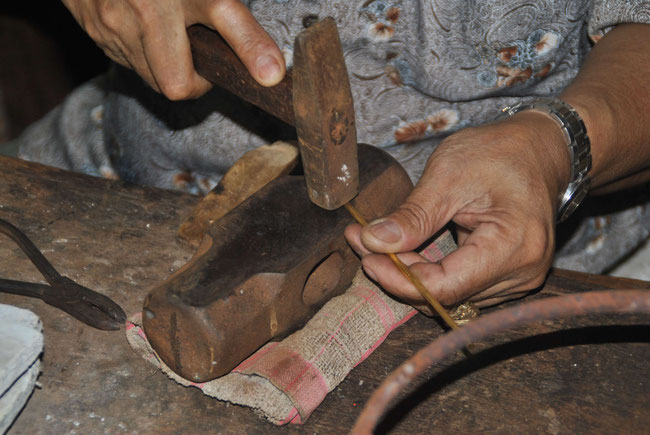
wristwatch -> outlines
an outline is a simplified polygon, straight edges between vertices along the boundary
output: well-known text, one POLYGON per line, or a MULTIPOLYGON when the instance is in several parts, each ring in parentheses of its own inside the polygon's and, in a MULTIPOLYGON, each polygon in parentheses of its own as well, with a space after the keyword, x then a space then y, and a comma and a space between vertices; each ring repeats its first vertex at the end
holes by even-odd
POLYGON ((567 219, 577 208, 589 191, 591 180, 588 173, 592 165, 590 142, 584 122, 573 107, 561 100, 552 98, 541 98, 525 103, 520 102, 502 109, 501 117, 513 115, 524 110, 536 110, 550 115, 560 126, 566 140, 571 162, 571 172, 569 185, 564 193, 560 195, 557 221, 561 222, 567 219))

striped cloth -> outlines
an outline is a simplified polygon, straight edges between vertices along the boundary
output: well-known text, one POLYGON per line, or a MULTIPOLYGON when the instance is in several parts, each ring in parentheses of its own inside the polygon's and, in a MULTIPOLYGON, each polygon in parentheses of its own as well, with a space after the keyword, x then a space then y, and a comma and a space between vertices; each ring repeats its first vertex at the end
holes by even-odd
MULTIPOLYGON (((301 329, 280 342, 270 342, 244 361, 229 374, 209 382, 197 384, 180 377, 169 369, 155 354, 148 342, 141 326, 141 314, 133 316, 127 324, 126 334, 130 345, 148 361, 156 366, 178 383, 199 388, 208 396, 252 408, 277 425, 304 423, 330 391, 334 389, 352 369, 362 362, 380 345, 393 330, 413 317, 418 312, 410 306, 396 301, 370 281, 359 271, 347 291, 342 295, 332 299, 301 329)), ((420 253, 429 261, 436 262, 455 249, 455 244, 449 232, 445 232, 420 253)))

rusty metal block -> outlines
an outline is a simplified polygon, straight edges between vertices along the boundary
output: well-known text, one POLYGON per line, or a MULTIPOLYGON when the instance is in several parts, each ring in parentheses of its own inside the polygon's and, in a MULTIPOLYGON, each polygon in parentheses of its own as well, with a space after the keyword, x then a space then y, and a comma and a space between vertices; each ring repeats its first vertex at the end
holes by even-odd
MULTIPOLYGON (((151 291, 145 299, 143 310, 144 329, 153 347, 166 364, 181 376, 196 382, 205 382, 227 373, 269 340, 281 338, 300 327, 329 299, 344 292, 361 264, 343 237, 344 228, 353 220, 343 208, 332 211, 323 210, 309 200, 304 178, 300 176, 284 176, 269 184, 218 221, 211 225, 196 254, 188 263, 151 291)), ((399 205, 411 190, 411 182, 403 168, 385 152, 367 145, 359 145, 360 193, 351 203, 365 216, 371 219, 387 214, 399 205)))

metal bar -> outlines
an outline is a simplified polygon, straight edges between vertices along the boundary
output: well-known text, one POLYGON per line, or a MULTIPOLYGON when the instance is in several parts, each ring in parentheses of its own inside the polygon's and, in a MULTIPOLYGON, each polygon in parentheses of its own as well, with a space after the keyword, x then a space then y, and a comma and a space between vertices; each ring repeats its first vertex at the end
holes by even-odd
POLYGON ((48 282, 51 285, 55 285, 61 281, 61 276, 47 259, 43 255, 40 251, 22 231, 7 221, 0 219, 0 232, 11 238, 22 250, 29 259, 37 268, 48 282))
POLYGON ((650 292, 646 290, 614 290, 612 291, 597 291, 551 298, 520 304, 491 313, 470 322, 460 329, 449 332, 427 345, 390 374, 377 390, 372 395, 352 429, 352 434, 371 434, 390 403, 409 383, 426 369, 473 342, 489 337, 508 329, 526 325, 540 321, 596 313, 643 313, 650 314, 650 292))

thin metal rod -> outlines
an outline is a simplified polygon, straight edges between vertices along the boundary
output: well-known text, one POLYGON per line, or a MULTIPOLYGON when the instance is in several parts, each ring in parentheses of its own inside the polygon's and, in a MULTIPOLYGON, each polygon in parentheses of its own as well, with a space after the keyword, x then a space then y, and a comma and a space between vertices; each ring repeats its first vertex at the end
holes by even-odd
POLYGON ((39 298, 48 304, 64 311, 90 326, 104 330, 118 330, 127 317, 121 307, 105 295, 98 293, 79 284, 67 277, 60 275, 52 265, 24 233, 7 221, 0 219, 0 233, 4 234, 16 242, 30 260, 38 269, 50 285, 17 281, 4 279, 0 279, 0 292, 39 298))
POLYGON ((29 259, 37 268, 50 285, 54 286, 62 280, 62 277, 51 264, 25 234, 16 227, 5 220, 0 219, 0 232, 6 235, 14 241, 22 250, 29 259))
POLYGON ((43 299, 47 291, 52 289, 50 286, 43 284, 11 280, 7 279, 0 279, 0 292, 1 292, 36 298, 43 299))
POLYGON ((374 391, 352 429, 352 434, 371 434, 391 401, 414 379, 432 365, 440 362, 468 344, 499 334, 506 330, 531 324, 536 322, 596 313, 643 313, 650 314, 650 292, 646 290, 627 290, 597 291, 543 299, 516 305, 487 314, 464 325, 461 329, 444 334, 423 348, 389 375, 378 389, 374 391))
MULTIPOLYGON (((388 253, 387 255, 398 268, 404 277, 408 279, 414 286, 420 294, 432 307, 449 327, 453 329, 459 329, 458 325, 451 317, 441 304, 435 299, 422 283, 402 261, 393 253, 388 253)), ((349 202, 343 205, 359 224, 365 227, 369 224, 363 217, 349 202)))

